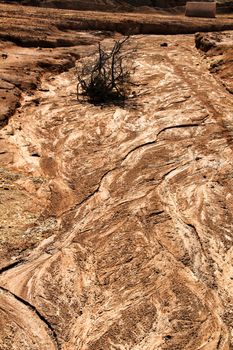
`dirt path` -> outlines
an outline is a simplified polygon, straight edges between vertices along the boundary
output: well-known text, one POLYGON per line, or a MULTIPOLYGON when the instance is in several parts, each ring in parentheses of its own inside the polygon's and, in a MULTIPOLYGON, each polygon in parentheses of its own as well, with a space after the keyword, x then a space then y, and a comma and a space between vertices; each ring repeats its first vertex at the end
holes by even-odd
MULTIPOLYGON (((136 80, 141 84, 136 90, 136 96, 126 108, 112 107, 104 108, 77 103, 75 94, 76 82, 74 69, 56 76, 47 75, 38 91, 32 96, 24 95, 20 108, 10 122, 15 131, 9 142, 14 150, 15 168, 29 171, 34 176, 44 178, 43 189, 46 194, 44 220, 51 223, 50 235, 15 265, 10 262, 1 275, 0 313, 5 320, 1 328, 2 338, 1 349, 20 349, 107 350, 112 349, 229 350, 233 348, 231 337, 233 308, 232 231, 232 121, 233 113, 232 96, 211 76, 203 59, 194 47, 194 36, 135 36, 128 44, 135 49, 136 80), (167 47, 159 46, 164 40, 168 43, 167 47)), ((38 197, 39 188, 32 196, 38 197)), ((29 234, 35 234, 32 228, 29 234)))

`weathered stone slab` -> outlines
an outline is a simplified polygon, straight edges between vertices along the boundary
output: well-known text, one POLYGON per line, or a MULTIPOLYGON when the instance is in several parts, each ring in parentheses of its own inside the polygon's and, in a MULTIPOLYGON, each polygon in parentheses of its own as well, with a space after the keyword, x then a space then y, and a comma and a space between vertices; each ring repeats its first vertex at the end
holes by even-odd
POLYGON ((201 17, 214 18, 216 15, 216 2, 187 2, 186 6, 186 10, 185 14, 186 16, 195 17, 201 17))

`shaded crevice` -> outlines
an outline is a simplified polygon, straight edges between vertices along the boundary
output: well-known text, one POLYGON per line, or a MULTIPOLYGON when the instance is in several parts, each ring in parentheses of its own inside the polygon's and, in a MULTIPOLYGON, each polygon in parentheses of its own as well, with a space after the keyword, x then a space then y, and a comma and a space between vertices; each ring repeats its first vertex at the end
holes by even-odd
POLYGON ((168 130, 181 128, 186 128, 197 127, 200 125, 198 124, 180 124, 182 125, 178 125, 167 127, 166 127, 162 129, 158 132, 157 137, 162 133, 168 130))
POLYGON ((57 350, 60 350, 61 348, 61 347, 58 341, 57 336, 55 331, 48 320, 40 313, 36 307, 24 299, 18 296, 9 290, 3 287, 0 287, 0 290, 5 293, 11 296, 24 305, 31 311, 34 312, 41 321, 46 327, 47 328, 52 339, 54 344, 56 345, 57 350))
POLYGON ((222 334, 220 334, 219 339, 217 344, 216 349, 217 350, 221 349, 222 339, 222 334))
POLYGON ((165 212, 163 211, 165 210, 163 210, 159 211, 153 212, 148 215, 148 217, 151 217, 159 215, 165 212))
POLYGON ((205 249, 202 242, 200 237, 195 226, 189 223, 184 223, 190 228, 192 228, 190 229, 194 232, 197 239, 200 245, 202 251, 205 257, 206 257, 206 254, 205 249))
MULTIPOLYGON (((12 42, 18 46, 28 48, 34 48, 38 47, 47 48, 54 48, 59 47, 58 43, 55 41, 47 39, 35 38, 31 37, 21 37, 17 35, 5 33, 1 33, 0 36, 0 40, 3 41, 8 41, 12 42)), ((75 44, 71 44, 68 46, 75 46, 75 44)))
MULTIPOLYGON (((178 169, 180 165, 177 166, 173 168, 163 175, 161 182, 166 179, 167 176, 174 171, 178 169)), ((184 164, 185 165, 188 163, 184 164)))
POLYGON ((19 260, 14 262, 8 265, 3 267, 3 268, 0 269, 0 275, 5 272, 10 270, 11 269, 15 268, 16 266, 20 265, 25 261, 22 259, 19 260))
POLYGON ((195 234, 196 237, 198 242, 199 242, 201 250, 206 260, 207 265, 210 273, 208 273, 208 278, 212 278, 213 280, 211 283, 212 287, 216 286, 216 278, 214 275, 213 268, 212 264, 213 260, 210 256, 208 256, 209 253, 205 248, 203 244, 200 236, 195 226, 191 224, 187 223, 184 223, 189 227, 190 227, 195 234))
POLYGON ((213 264, 214 262, 213 258, 210 256, 208 250, 206 249, 205 248, 203 244, 200 236, 195 226, 191 224, 187 223, 184 223, 189 227, 190 227, 195 234, 196 237, 198 242, 199 242, 200 247, 205 259, 206 259, 206 263, 209 270, 210 271, 206 274, 207 280, 209 280, 208 285, 209 284, 210 284, 209 287, 214 288, 216 287, 216 278, 214 274, 213 264), (210 280, 211 278, 212 280, 211 282, 210 280))
POLYGON ((225 87, 226 91, 232 95, 233 95, 233 89, 232 89, 228 87, 224 84, 222 85, 225 87))
MULTIPOLYGON (((21 106, 20 102, 18 101, 16 101, 15 106, 11 108, 10 109, 5 115, 4 113, 4 119, 0 121, 0 131, 2 127, 3 128, 8 125, 10 119, 16 112, 21 106)), ((20 101, 20 96, 19 99, 20 101)))
POLYGON ((121 162, 121 163, 127 159, 130 154, 131 154, 135 151, 139 149, 147 146, 156 144, 156 142, 158 141, 154 140, 143 144, 141 144, 137 146, 133 149, 128 152, 119 162, 121 162))
MULTIPOLYGON (((80 18, 77 18, 76 30, 99 30, 111 32, 117 32, 123 35, 155 34, 166 35, 189 34, 194 34, 197 32, 215 32, 227 30, 232 30, 233 26, 232 23, 211 23, 211 25, 208 23, 202 23, 198 25, 188 25, 187 21, 180 23, 178 21, 174 21, 168 22, 164 21, 152 22, 147 21, 143 23, 137 20, 132 20, 131 18, 127 18, 120 21, 118 19, 114 20, 110 20, 106 21, 98 18, 98 20, 94 19, 88 18, 84 21, 80 18)), ((62 23, 60 23, 58 27, 62 28, 62 23)), ((71 29, 73 25, 72 23, 71 29)))
POLYGON ((52 72, 56 74, 56 73, 60 74, 70 70, 71 69, 75 67, 76 58, 75 55, 69 54, 70 58, 70 60, 68 60, 64 63, 62 63, 62 64, 58 62, 57 64, 51 61, 44 59, 46 60, 40 60, 37 62, 37 66, 41 68, 44 71, 52 72))

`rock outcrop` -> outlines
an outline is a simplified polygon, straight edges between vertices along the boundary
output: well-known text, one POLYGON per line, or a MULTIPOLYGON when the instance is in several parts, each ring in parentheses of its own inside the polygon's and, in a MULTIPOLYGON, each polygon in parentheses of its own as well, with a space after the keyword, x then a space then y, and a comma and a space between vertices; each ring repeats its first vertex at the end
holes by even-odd
MULTIPOLYGON (((181 0, 167 0, 169 1, 161 0, 104 0, 96 0, 92 1, 80 0, 19 0, 15 2, 17 2, 26 5, 35 6, 50 7, 71 9, 78 10, 89 10, 104 11, 108 10, 115 11, 132 11, 136 8, 145 7, 149 7, 166 8, 178 6, 184 6, 187 1, 181 0)), ((8 2, 6 1, 0 1, 1 2, 8 2)))
POLYGON ((25 8, 20 14, 18 5, 8 10, 3 5, 1 35, 7 33, 15 42, 1 41, 0 67, 3 91, 12 93, 0 99, 3 107, 14 95, 18 104, 0 129, 0 246, 1 250, 0 297, 0 349, 5 350, 114 350, 233 350, 233 244, 232 214, 233 210, 232 162, 233 102, 230 89, 226 87, 224 72, 232 70, 232 60, 228 59, 232 49, 233 31, 219 34, 199 34, 196 39, 200 49, 210 40, 212 44, 204 53, 195 48, 195 35, 135 35, 129 39, 127 49, 135 67, 133 91, 124 108, 115 105, 97 106, 77 101, 75 60, 82 61, 92 56, 98 41, 110 48, 119 34, 62 29, 61 22, 75 14, 56 10, 53 18, 45 17, 46 10, 25 8), (30 47, 21 46, 28 34, 22 28, 22 18, 31 23, 35 18, 30 47), (53 47, 36 47, 32 40, 35 33, 41 38, 44 32, 44 43, 53 43, 53 47), (211 65, 220 51, 224 62, 216 72, 211 65), (70 42, 73 37, 77 43, 63 48, 59 43, 70 42), (9 20, 15 10, 15 19, 9 20))
MULTIPOLYGON (((93 1, 81 0, 16 0, 13 2, 25 5, 44 7, 62 8, 66 9, 81 10, 100 11, 127 12, 142 11, 146 12, 153 11, 153 9, 169 9, 176 8, 180 10, 178 11, 183 11, 185 6, 186 2, 185 0, 97 0, 93 1)), ((217 11, 220 13, 228 13, 233 11, 233 4, 232 0, 218 0, 217 3, 217 11)), ((0 0, 0 2, 7 3, 13 3, 9 0, 0 0)))
POLYGON ((196 46, 200 49, 205 52, 205 58, 209 65, 210 72, 214 74, 217 79, 222 82, 223 86, 227 89, 227 91, 233 94, 233 74, 232 65, 233 49, 232 34, 223 33, 215 33, 210 34, 198 33, 196 36, 196 46))

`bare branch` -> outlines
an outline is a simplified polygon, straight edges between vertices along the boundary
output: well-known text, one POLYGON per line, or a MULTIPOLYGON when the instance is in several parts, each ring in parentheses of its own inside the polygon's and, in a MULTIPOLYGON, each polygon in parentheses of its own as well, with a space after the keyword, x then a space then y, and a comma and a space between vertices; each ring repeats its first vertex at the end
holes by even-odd
POLYGON ((126 55, 123 55, 121 51, 123 44, 130 38, 127 37, 120 41, 116 41, 110 51, 105 51, 99 42, 95 60, 88 63, 78 70, 77 75, 78 82, 77 87, 77 98, 79 99, 80 95, 86 97, 90 102, 95 104, 102 103, 107 103, 121 100, 122 101, 126 99, 128 89, 131 84, 130 79, 131 69, 129 69, 129 65, 126 61, 126 55))

